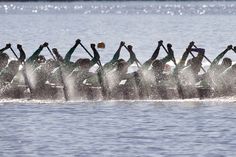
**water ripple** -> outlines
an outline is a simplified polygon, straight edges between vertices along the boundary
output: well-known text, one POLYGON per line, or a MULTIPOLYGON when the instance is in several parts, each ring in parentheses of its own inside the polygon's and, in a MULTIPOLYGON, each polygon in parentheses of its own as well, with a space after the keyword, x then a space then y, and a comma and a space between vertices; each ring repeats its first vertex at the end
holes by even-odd
POLYGON ((195 103, 194 106, 187 102, 183 102, 178 104, 169 102, 163 103, 137 102, 133 102, 106 102, 58 104, 44 104, 32 103, 24 104, 10 103, 0 106, 0 156, 38 156, 133 156, 134 154, 140 156, 224 156, 236 156, 235 148, 236 144, 235 139, 236 126, 234 128, 236 113, 235 103, 230 103, 222 102, 218 104, 211 102, 195 103))

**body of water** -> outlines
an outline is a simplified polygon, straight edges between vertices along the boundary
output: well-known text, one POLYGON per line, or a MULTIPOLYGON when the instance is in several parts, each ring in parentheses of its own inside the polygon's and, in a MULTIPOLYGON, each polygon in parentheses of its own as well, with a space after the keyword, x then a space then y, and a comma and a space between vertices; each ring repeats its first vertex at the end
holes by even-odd
MULTIPOLYGON (((222 52, 229 44, 236 45, 235 38, 236 34, 235 32, 236 24, 235 20, 236 16, 236 2, 232 1, 228 2, 168 2, 119 2, 73 2, 69 3, 61 2, 44 2, 12 3, 0 2, 0 16, 1 20, 0 33, 0 43, 3 47, 5 43, 9 42, 14 44, 18 43, 22 44, 28 55, 32 54, 43 42, 48 41, 51 47, 57 47, 64 56, 77 38, 80 38, 85 45, 89 46, 90 43, 97 43, 103 40, 106 44, 106 49, 101 51, 101 60, 105 62, 111 59, 121 40, 134 45, 134 50, 142 63, 150 58, 156 47, 159 40, 164 40, 165 43, 172 43, 176 58, 180 58, 190 41, 195 41, 197 46, 202 47, 206 49, 206 54, 210 59, 214 59, 218 53, 222 52)), ((89 57, 82 49, 78 49, 74 55, 73 59, 75 60, 79 57, 89 57)), ((231 52, 227 55, 236 60, 235 53, 231 52)), ((128 54, 124 49, 122 56, 127 59, 128 54)), ((42 53, 50 58, 47 51, 46 51, 42 53)), ((164 51, 160 55, 162 56, 166 55, 164 51)))
POLYGON ((20 102, 1 103, 0 110, 0 156, 4 157, 19 156, 25 157, 32 156, 82 156, 86 157, 91 156, 118 156, 122 157, 127 156, 140 156, 155 157, 159 156, 168 157, 172 156, 185 157, 196 156, 203 157, 213 157, 235 156, 236 136, 236 129, 235 125, 236 117, 236 107, 234 102, 222 101, 198 101, 193 100, 189 101, 169 101, 165 102, 145 101, 93 102, 55 103, 20 102))
MULTIPOLYGON (((236 105, 233 99, 221 99, 207 101, 192 100, 182 101, 127 101, 67 102, 13 101, 9 100, 0 102, 0 157, 57 156, 118 156, 122 157, 127 156, 158 156, 169 157, 173 156, 212 157, 236 156, 236 130, 235 126, 236 118, 236 105)), ((197 46, 206 48, 206 54, 211 60, 229 44, 236 44, 236 1, 227 2, 121 2, 75 2, 71 3, 61 2, 0 2, 0 43, 1 47, 10 42, 14 45, 18 43, 22 44, 28 56, 43 42, 48 41, 51 47, 57 47, 63 56, 79 37, 87 47, 91 42, 97 43, 103 40, 106 44, 105 50, 100 50, 101 58, 103 63, 111 59, 121 40, 133 45, 138 58, 143 62, 151 56, 159 40, 172 43, 176 58, 180 57, 190 41, 195 41, 197 46)), ((73 61, 80 57, 89 57, 80 47, 73 56, 73 61)), ((226 55, 236 60, 236 53, 230 52, 226 55)), ((124 49, 121 54, 126 60, 128 56, 124 49)), ((45 56, 50 57, 47 51, 42 51, 45 56)), ((163 50, 161 56, 165 55, 163 50)))

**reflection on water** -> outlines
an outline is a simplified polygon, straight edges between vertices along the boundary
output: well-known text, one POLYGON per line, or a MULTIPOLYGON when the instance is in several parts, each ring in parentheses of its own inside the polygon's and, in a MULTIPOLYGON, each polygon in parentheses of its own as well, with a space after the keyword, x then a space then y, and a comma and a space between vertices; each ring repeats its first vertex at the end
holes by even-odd
POLYGON ((147 2, 129 2, 119 2, 115 1, 107 2, 85 2, 73 2, 69 3, 61 2, 43 2, 37 3, 39 2, 31 3, 33 2, 27 3, 8 3, 4 2, 0 3, 0 13, 5 14, 27 14, 31 13, 36 14, 49 14, 47 13, 56 14, 74 13, 83 14, 138 14, 136 15, 143 14, 149 14, 170 15, 206 15, 204 14, 210 15, 214 14, 235 15, 236 13, 236 2, 232 1, 228 2, 211 2, 205 1, 197 2, 193 1, 183 2, 165 2, 161 1, 161 2, 156 1, 156 2, 151 1, 147 2))
POLYGON ((236 117, 236 107, 234 102, 200 101, 159 102, 151 101, 123 101, 119 102, 82 102, 60 103, 56 104, 52 103, 14 103, 5 103, 0 106, 0 156, 14 156, 17 154, 20 156, 50 156, 54 155, 61 156, 130 156, 136 155, 143 156, 225 156, 235 156, 236 137, 236 129, 235 125, 236 117))

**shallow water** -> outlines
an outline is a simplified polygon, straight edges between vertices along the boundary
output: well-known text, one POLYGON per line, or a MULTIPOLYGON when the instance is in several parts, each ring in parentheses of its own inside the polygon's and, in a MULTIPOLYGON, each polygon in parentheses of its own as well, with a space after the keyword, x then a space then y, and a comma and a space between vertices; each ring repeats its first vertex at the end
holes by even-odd
POLYGON ((236 129, 235 125, 236 117, 236 107, 234 102, 222 101, 169 101, 165 102, 145 101, 121 101, 119 102, 95 102, 47 103, 25 103, 9 102, 1 103, 0 110, 0 156, 80 156, 165 156, 235 156, 236 138, 236 129))

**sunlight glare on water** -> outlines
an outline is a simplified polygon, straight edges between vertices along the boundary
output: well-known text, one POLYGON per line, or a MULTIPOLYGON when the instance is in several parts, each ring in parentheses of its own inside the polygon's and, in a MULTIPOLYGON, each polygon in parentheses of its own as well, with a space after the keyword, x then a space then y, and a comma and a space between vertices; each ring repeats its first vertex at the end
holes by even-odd
MULTIPOLYGON (((24 157, 33 156, 118 156, 122 157, 127 156, 163 156, 167 157, 176 156, 182 157, 197 156, 215 157, 236 156, 236 129, 235 125, 236 119, 236 105, 233 99, 224 100, 200 101, 196 100, 186 101, 122 101, 74 102, 20 101, 0 101, 0 157, 20 156, 24 157)), ((15 50, 17 42, 21 44, 29 57, 44 41, 49 42, 50 48, 57 47, 62 56, 73 46, 75 39, 80 38, 86 47, 92 42, 97 43, 103 40, 106 44, 105 50, 99 50, 102 62, 105 63, 111 59, 121 40, 134 45, 134 50, 141 63, 150 58, 159 40, 172 43, 176 58, 180 57, 190 41, 194 40, 197 46, 206 48, 206 54, 211 60, 229 44, 235 44, 236 28, 236 1, 222 2, 193 2, 119 2, 76 2, 70 3, 60 2, 0 2, 0 43, 2 48, 7 43, 12 43, 15 50)), ((80 48, 73 54, 73 60, 89 56, 80 48)), ((122 49, 121 57, 128 59, 128 53, 122 49)), ((229 52, 226 56, 236 59, 235 53, 229 52)), ((50 56, 47 51, 43 51, 42 55, 50 56)), ((160 56, 166 55, 162 50, 160 56)))
MULTIPOLYGON (((141 62, 143 62, 150 58, 157 45, 158 40, 172 43, 176 58, 180 58, 190 41, 195 41, 197 46, 202 47, 206 49, 206 55, 213 60, 216 55, 224 50, 227 45, 231 44, 235 44, 235 30, 236 24, 235 20, 236 6, 236 1, 222 2, 204 2, 206 1, 196 2, 192 1, 190 2, 74 2, 70 3, 60 2, 30 2, 26 3, 20 2, 0 2, 0 17, 2 21, 0 28, 0 44, 4 45, 9 42, 13 44, 20 43, 22 44, 28 55, 34 52, 42 42, 48 41, 51 47, 57 47, 60 52, 64 55, 72 46, 77 38, 81 39, 83 43, 87 46, 92 42, 97 43, 103 40, 106 44, 106 50, 100 50, 102 62, 109 61, 118 47, 120 41, 122 40, 134 45, 134 50, 141 62)), ((74 55, 73 60, 75 60, 79 57, 89 57, 82 49, 78 49, 74 55)), ((123 50, 122 57, 127 58, 129 54, 123 50)), ((235 61, 235 54, 230 52, 228 56, 232 57, 235 61)), ((48 52, 44 50, 43 54, 49 57, 48 52)), ((166 55, 163 50, 160 56, 166 55)))

